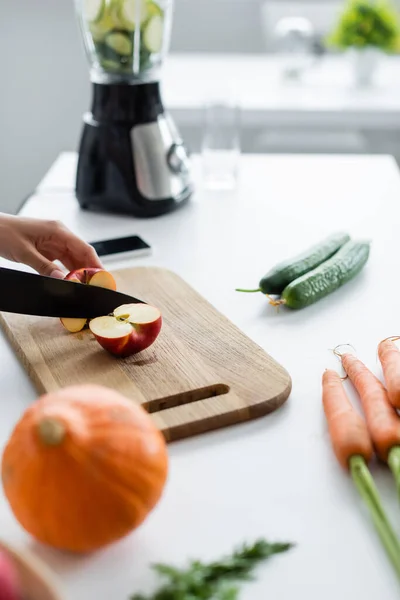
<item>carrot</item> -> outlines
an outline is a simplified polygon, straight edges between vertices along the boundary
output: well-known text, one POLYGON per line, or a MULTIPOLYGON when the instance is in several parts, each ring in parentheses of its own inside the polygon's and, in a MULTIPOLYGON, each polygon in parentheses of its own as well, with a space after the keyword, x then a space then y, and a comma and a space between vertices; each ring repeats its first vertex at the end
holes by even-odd
POLYGON ((335 371, 326 370, 322 378, 323 392, 323 405, 328 424, 333 449, 340 464, 349 470, 354 483, 363 501, 368 509, 377 532, 389 559, 392 564, 397 575, 400 579, 400 542, 386 514, 377 488, 367 465, 373 454, 373 448, 366 424, 363 419, 353 408, 346 394, 340 377, 335 371))
POLYGON ((327 370, 323 376, 323 404, 329 430, 332 445, 335 454, 340 464, 345 468, 349 468, 350 459, 354 456, 362 456, 368 463, 373 455, 373 449, 372 444, 365 421, 353 408, 346 394, 340 377, 335 371, 327 370))
POLYGON ((382 341, 378 346, 378 355, 381 363, 384 376, 389 399, 391 403, 395 408, 400 409, 400 352, 397 346, 395 345, 394 340, 400 338, 389 338, 382 341))
POLYGON ((358 358, 351 354, 347 353, 340 356, 343 366, 349 378, 355 387, 360 397, 365 415, 369 432, 378 455, 383 460, 387 462, 389 454, 394 447, 400 445, 400 419, 390 402, 386 390, 382 384, 377 378, 358 358))

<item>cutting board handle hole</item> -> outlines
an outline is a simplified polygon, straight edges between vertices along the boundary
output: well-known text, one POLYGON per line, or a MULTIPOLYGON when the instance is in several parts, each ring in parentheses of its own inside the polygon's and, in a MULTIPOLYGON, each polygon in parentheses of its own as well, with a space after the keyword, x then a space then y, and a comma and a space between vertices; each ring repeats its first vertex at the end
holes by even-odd
POLYGON ((149 413, 154 413, 158 412, 179 406, 211 398, 229 393, 230 389, 228 385, 222 384, 217 384, 197 389, 158 399, 152 400, 142 405, 149 413))

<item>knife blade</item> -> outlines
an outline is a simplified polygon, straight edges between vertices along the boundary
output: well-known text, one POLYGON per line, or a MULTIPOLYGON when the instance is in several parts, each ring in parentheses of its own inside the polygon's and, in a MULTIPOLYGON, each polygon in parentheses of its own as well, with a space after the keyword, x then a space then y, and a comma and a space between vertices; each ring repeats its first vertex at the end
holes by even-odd
POLYGON ((66 318, 93 318, 111 313, 120 305, 134 303, 146 303, 137 298, 115 291, 91 285, 85 285, 77 282, 62 280, 0 267, 0 311, 19 314, 66 318))

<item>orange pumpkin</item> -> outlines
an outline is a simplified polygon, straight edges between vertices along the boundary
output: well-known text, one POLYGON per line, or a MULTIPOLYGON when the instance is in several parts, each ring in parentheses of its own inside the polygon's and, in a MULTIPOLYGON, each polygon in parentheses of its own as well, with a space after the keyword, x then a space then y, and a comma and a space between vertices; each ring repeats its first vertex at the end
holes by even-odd
POLYGON ((2 476, 4 491, 16 518, 25 530, 41 542, 60 549, 81 553, 93 551, 122 538, 141 524, 160 499, 167 479, 168 459, 165 440, 144 409, 112 390, 95 385, 83 385, 70 387, 43 396, 28 408, 15 428, 3 453, 2 476))

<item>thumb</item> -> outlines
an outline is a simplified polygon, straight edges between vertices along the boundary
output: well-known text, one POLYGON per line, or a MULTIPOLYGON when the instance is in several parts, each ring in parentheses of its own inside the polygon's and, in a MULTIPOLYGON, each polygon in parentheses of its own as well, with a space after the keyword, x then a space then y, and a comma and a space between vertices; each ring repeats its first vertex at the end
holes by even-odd
POLYGON ((41 275, 60 279, 64 279, 64 274, 62 270, 55 264, 47 259, 37 251, 32 251, 25 261, 26 263, 34 269, 41 275))

